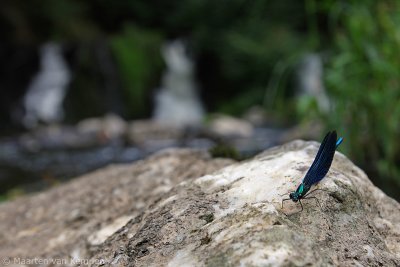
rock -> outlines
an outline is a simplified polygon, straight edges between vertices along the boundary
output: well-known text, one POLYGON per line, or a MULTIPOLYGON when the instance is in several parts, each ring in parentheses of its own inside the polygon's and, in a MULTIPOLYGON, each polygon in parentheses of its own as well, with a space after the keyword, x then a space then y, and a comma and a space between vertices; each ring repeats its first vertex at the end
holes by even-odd
POLYGON ((170 150, 158 154, 130 166, 110 167, 80 178, 72 182, 41 194, 0 205, 1 233, 0 258, 9 257, 68 258, 88 260, 94 266, 328 266, 400 266, 400 204, 388 197, 371 183, 364 173, 338 151, 330 171, 319 187, 330 191, 315 192, 322 207, 312 200, 303 200, 304 211, 300 213, 298 203, 288 202, 281 209, 281 195, 295 189, 310 165, 318 149, 318 144, 314 142, 296 141, 268 150, 248 161, 237 163, 225 160, 211 159, 203 153, 186 150, 170 150))
MULTIPOLYGON (((0 260, 10 258, 15 264, 14 259, 61 259, 68 262, 88 259, 100 244, 109 240, 115 232, 121 233, 124 225, 137 221, 148 208, 148 206, 160 200, 163 195, 180 182, 205 175, 233 162, 229 159, 212 159, 207 153, 183 149, 177 150, 170 149, 159 153, 143 161, 139 161, 132 165, 111 166, 76 179, 63 185, 39 194, 0 204, 0 260)), ((52 264, 32 264, 31 266, 49 266, 52 264)), ((16 262, 19 267, 22 262, 16 262)), ((61 266, 67 264, 55 264, 61 266)))
POLYGON ((93 134, 85 133, 81 133, 77 131, 74 127, 69 126, 65 126, 53 124, 53 125, 38 127, 34 130, 26 133, 22 135, 18 138, 18 143, 23 150, 31 152, 37 152, 43 150, 51 150, 74 149, 80 149, 94 146, 99 144, 98 140, 93 134))
POLYGON ((157 146, 159 143, 162 148, 164 143, 166 147, 171 144, 177 144, 178 140, 182 138, 183 134, 183 129, 173 125, 169 125, 158 122, 154 120, 137 120, 130 123, 128 129, 128 141, 133 144, 140 146, 157 146))
POLYGON ((125 121, 116 115, 112 114, 109 114, 101 118, 91 118, 83 120, 75 126, 71 126, 52 124, 46 126, 38 127, 36 129, 21 135, 18 142, 24 150, 35 152, 42 150, 82 149, 96 146, 100 146, 125 137, 127 125, 125 121))
POLYGON ((229 116, 225 115, 217 115, 211 120, 210 125, 210 131, 221 136, 226 137, 248 137, 252 136, 254 131, 253 127, 250 122, 244 120, 229 116))
POLYGON ((268 120, 268 117, 264 107, 258 106, 253 106, 247 110, 243 116, 243 119, 249 122, 254 126, 261 126, 265 125, 268 120))
POLYGON ((294 126, 282 132, 279 137, 279 143, 282 144, 287 142, 291 140, 299 139, 312 140, 319 139, 325 132, 323 125, 320 121, 307 121, 309 122, 302 123, 294 126))
POLYGON ((120 138, 126 134, 127 124, 123 119, 118 116, 114 114, 108 114, 101 118, 90 118, 80 121, 77 125, 77 129, 79 133, 86 134, 94 134, 97 136, 101 136, 107 140, 113 139, 120 138))

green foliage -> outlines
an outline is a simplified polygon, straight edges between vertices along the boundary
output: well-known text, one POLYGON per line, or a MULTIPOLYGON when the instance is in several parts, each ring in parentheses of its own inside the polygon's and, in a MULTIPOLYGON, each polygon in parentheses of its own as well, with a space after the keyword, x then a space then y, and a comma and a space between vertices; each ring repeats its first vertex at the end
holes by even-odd
POLYGON ((0 202, 4 202, 8 200, 8 199, 7 195, 3 194, 0 194, 0 202))
POLYGON ((77 70, 73 80, 68 91, 67 92, 64 107, 66 111, 66 121, 71 122, 76 122, 83 118, 102 116, 103 114, 107 112, 105 95, 104 91, 100 89, 101 86, 98 75, 100 71, 98 66, 101 64, 96 56, 96 47, 92 44, 85 44, 80 46, 77 55, 77 70))
POLYGON ((240 114, 251 106, 258 104, 263 104, 264 95, 269 94, 271 89, 276 91, 272 104, 267 106, 271 109, 280 106, 285 113, 288 106, 280 105, 288 90, 287 71, 283 76, 279 76, 282 82, 276 84, 278 88, 268 86, 271 74, 276 65, 281 61, 286 61, 294 55, 299 55, 309 48, 307 40, 307 34, 303 31, 306 15, 303 1, 282 0, 268 1, 261 0, 247 1, 243 0, 219 1, 210 0, 164 1, 156 1, 136 0, 131 2, 132 11, 138 26, 146 26, 151 25, 168 36, 188 37, 196 60, 200 60, 198 72, 205 98, 212 111, 228 112, 232 114, 240 114))
MULTIPOLYGON (((90 42, 107 39, 113 50, 124 83, 125 99, 129 104, 127 116, 131 118, 148 115, 149 89, 158 86, 161 66, 159 47, 164 38, 187 37, 194 52, 193 57, 197 60, 208 58, 198 70, 204 93, 209 108, 213 111, 229 110, 231 114, 240 114, 253 104, 262 104, 265 95, 272 94, 269 109, 278 107, 280 111, 287 112, 287 106, 283 103, 289 86, 286 81, 288 67, 282 75, 278 73, 275 79, 280 81, 271 87, 269 81, 275 67, 282 61, 286 62, 293 54, 300 54, 309 47, 305 30, 306 12, 304 1, 280 0, 269 1, 261 0, 248 1, 242 0, 221 1, 207 0, 168 1, 122 0, 113 2, 102 0, 91 1, 63 0, 56 1, 46 0, 41 1, 37 0, 27 1, 18 0, 6 2, 4 6, 5 21, 12 29, 7 39, 71 40, 90 42), (233 105, 227 109, 226 104, 232 100, 233 105), (251 99, 256 99, 258 103, 253 103, 251 99), (37 36, 26 36, 29 33, 37 36)), ((89 87, 95 87, 95 81, 85 81, 89 87)), ((2 21, 0 17, 0 32, 2 21)))
POLYGON ((362 165, 367 172, 378 173, 382 179, 391 179, 397 181, 400 186, 400 78, 399 74, 400 62, 398 55, 400 44, 400 2, 387 0, 379 1, 342 1, 328 5, 334 33, 335 51, 330 60, 326 72, 326 82, 335 101, 334 109, 326 119, 331 128, 337 128, 341 133, 345 133, 346 142, 344 142, 346 153, 362 165))
POLYGON ((226 158, 230 158, 236 160, 240 160, 241 158, 239 153, 233 146, 224 144, 218 144, 213 147, 209 149, 209 153, 211 154, 213 158, 219 158, 217 157, 226 158))
POLYGON ((262 105, 262 101, 264 94, 264 90, 261 88, 257 90, 257 89, 250 88, 249 90, 246 90, 242 93, 237 96, 232 98, 229 102, 224 102, 219 105, 219 111, 223 113, 230 114, 237 116, 242 115, 243 111, 247 110, 249 107, 257 105, 262 105))
POLYGON ((82 101, 74 104, 78 113, 75 117, 101 114, 107 108, 94 102, 103 102, 102 93, 98 91, 98 63, 90 50, 92 46, 83 44, 101 40, 110 45, 119 68, 119 73, 123 81, 124 99, 128 105, 127 118, 141 117, 149 114, 151 90, 159 85, 159 78, 163 67, 160 51, 161 44, 166 38, 187 37, 199 65, 198 77, 201 82, 203 96, 211 111, 222 111, 237 115, 253 105, 260 105, 291 118, 306 120, 318 118, 330 129, 334 128, 344 134, 345 140, 341 149, 370 174, 376 174, 383 179, 400 182, 400 83, 398 51, 400 46, 400 1, 384 0, 305 0, 301 1, 285 0, 264 1, 260 0, 247 1, 243 0, 218 1, 212 0, 163 1, 131 0, 110 1, 46 0, 17 0, 3 2, 0 20, 0 31, 8 42, 40 42, 51 39, 62 40, 78 40, 81 47, 75 83, 77 88, 74 92, 82 101), (291 79, 296 61, 307 51, 330 51, 326 68, 326 86, 333 103, 331 112, 327 115, 319 111, 314 98, 301 97, 296 103, 293 99, 291 79))
POLYGON ((297 113, 300 118, 305 118, 308 120, 313 120, 318 119, 321 115, 318 104, 315 98, 307 95, 305 95, 298 98, 297 103, 297 113))
POLYGON ((114 36, 111 40, 111 46, 119 67, 120 73, 123 79, 125 100, 128 105, 128 117, 140 117, 149 114, 149 103, 151 100, 151 89, 157 86, 159 81, 153 78, 159 76, 162 69, 163 63, 160 53, 162 40, 162 36, 156 32, 147 30, 143 30, 128 24, 125 27, 123 32, 114 36))
POLYGON ((293 59, 307 50, 307 44, 304 40, 306 35, 297 30, 302 23, 305 15, 302 2, 289 4, 285 1, 278 2, 253 1, 245 3, 241 8, 242 13, 230 24, 219 24, 221 28, 216 34, 211 26, 207 35, 210 40, 203 37, 202 42, 206 44, 203 49, 207 49, 216 56, 220 72, 218 78, 225 82, 224 87, 215 89, 222 96, 217 98, 219 111, 237 115, 242 113, 251 106, 265 104, 266 108, 291 113, 286 105, 280 105, 287 96, 289 89, 288 76, 295 62, 293 59), (280 66, 284 66, 282 72, 275 72, 276 66, 280 66), (269 101, 265 102, 264 97, 269 97, 269 101), (270 83, 270 79, 274 79, 275 83, 270 83))
POLYGON ((88 3, 77 0, 60 0, 56 1, 48 0, 32 0, 30 1, 16 0, 14 1, 2 1, 2 7, 0 19, 0 30, 4 35, 4 40, 14 42, 29 43, 36 42, 38 43, 50 40, 48 39, 65 41, 66 40, 78 40, 88 39, 98 33, 98 29, 91 20, 87 13, 90 8, 88 3))
POLYGON ((0 194, 0 202, 3 202, 12 200, 25 195, 28 194, 23 189, 19 187, 16 187, 12 189, 7 191, 6 193, 0 194))

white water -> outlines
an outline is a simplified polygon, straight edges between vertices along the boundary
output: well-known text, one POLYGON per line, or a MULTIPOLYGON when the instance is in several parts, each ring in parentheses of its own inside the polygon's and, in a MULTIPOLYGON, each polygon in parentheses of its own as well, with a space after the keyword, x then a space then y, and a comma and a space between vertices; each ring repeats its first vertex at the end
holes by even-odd
POLYGON ((326 93, 323 81, 323 64, 320 56, 314 53, 310 53, 305 55, 301 61, 298 68, 298 77, 299 89, 302 95, 305 95, 313 97, 316 99, 318 106, 321 111, 328 112, 330 108, 330 101, 326 93))
POLYGON ((155 109, 153 115, 153 119, 161 123, 177 126, 179 127, 199 124, 202 122, 204 114, 204 110, 197 93, 197 87, 194 78, 194 65, 192 61, 188 56, 184 45, 182 41, 177 40, 164 44, 162 54, 167 66, 167 68, 163 76, 161 88, 157 93, 155 99, 155 109))
POLYGON ((61 53, 61 48, 58 44, 52 43, 45 43, 40 50, 40 70, 33 79, 24 98, 24 107, 26 112, 22 123, 27 127, 31 128, 37 126, 38 122, 51 123, 62 121, 64 115, 63 113, 62 104, 70 79, 70 72, 66 63, 61 53))

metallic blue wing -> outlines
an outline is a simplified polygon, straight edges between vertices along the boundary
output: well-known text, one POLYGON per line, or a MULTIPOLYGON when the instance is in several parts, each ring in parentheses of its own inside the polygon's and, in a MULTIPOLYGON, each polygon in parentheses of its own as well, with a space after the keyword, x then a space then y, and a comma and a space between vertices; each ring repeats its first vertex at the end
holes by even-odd
POLYGON ((303 182, 306 186, 310 186, 322 180, 328 172, 334 157, 335 152, 337 145, 340 145, 342 139, 337 140, 337 136, 336 131, 328 132, 323 141, 319 149, 315 159, 303 180, 303 182))

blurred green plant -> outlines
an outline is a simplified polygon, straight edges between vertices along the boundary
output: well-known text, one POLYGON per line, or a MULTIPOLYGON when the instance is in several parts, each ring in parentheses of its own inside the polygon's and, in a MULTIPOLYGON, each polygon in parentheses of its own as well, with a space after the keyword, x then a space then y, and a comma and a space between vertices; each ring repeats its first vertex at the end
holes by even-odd
POLYGON ((0 202, 3 202, 13 200, 19 197, 23 196, 27 194, 23 189, 19 187, 16 187, 12 189, 6 192, 7 193, 0 194, 0 202))
POLYGON ((95 44, 83 42, 77 50, 76 63, 77 71, 71 83, 64 102, 64 107, 66 111, 66 121, 71 122, 76 122, 83 118, 102 116, 103 114, 107 112, 104 92, 99 89, 101 86, 98 73, 100 72, 98 67, 101 63, 96 56, 96 49, 95 44))
POLYGON ((318 120, 320 117, 322 115, 315 97, 307 95, 303 95, 305 96, 301 96, 297 99, 296 108, 297 114, 301 120, 305 118, 309 121, 318 120))
POLYGON ((159 77, 163 67, 163 60, 161 57, 160 50, 162 43, 162 35, 155 31, 145 30, 136 27, 130 24, 126 24, 122 32, 116 35, 111 38, 111 47, 116 59, 123 82, 123 89, 127 106, 127 115, 131 118, 136 118, 150 115, 149 109, 152 95, 151 90, 159 85, 159 81, 153 77, 159 77))
POLYGON ((0 194, 0 202, 4 202, 8 200, 9 200, 7 196, 8 195, 2 194, 0 194))
MULTIPOLYGON (((252 106, 257 105, 263 105, 268 109, 277 113, 292 114, 292 107, 282 104, 292 92, 290 88, 290 74, 295 63, 293 59, 308 49, 308 44, 304 40, 306 35, 299 29, 304 28, 305 13, 304 4, 300 2, 279 1, 254 1, 250 2, 234 1, 235 5, 228 8, 228 14, 238 12, 232 18, 226 15, 228 20, 232 20, 228 23, 214 22, 218 27, 205 27, 194 35, 197 44, 202 45, 201 49, 215 56, 217 68, 209 76, 219 75, 210 81, 215 84, 206 85, 205 88, 217 86, 213 91, 218 111, 235 115, 240 115, 252 106), (282 72, 276 71, 280 66, 284 66, 282 72), (222 86, 218 84, 220 80, 224 82, 222 86)), ((217 16, 214 20, 221 18, 217 16)), ((221 10, 220 6, 217 10, 221 10)))
POLYGON ((381 1, 367 0, 365 1, 324 1, 324 5, 320 5, 329 13, 331 29, 334 37, 334 52, 330 58, 326 71, 326 83, 335 102, 332 112, 324 118, 330 128, 335 128, 345 135, 344 149, 348 155, 362 166, 368 173, 378 175, 380 179, 371 178, 387 190, 395 190, 389 186, 396 182, 398 191, 400 184, 400 84, 400 61, 398 55, 400 44, 400 1, 383 0, 381 1))
POLYGON ((209 152, 213 158, 228 158, 236 160, 241 160, 242 158, 236 148, 231 145, 225 144, 219 143, 221 144, 217 144, 209 149, 209 152))
POLYGON ((90 9, 90 4, 86 2, 75 0, 61 0, 57 1, 47 0, 34 0, 30 1, 16 0, 14 1, 2 1, 0 15, 0 29, 3 39, 15 43, 39 43, 48 41, 49 39, 61 41, 72 40, 86 40, 91 38, 99 32, 95 24, 87 14, 90 9))

